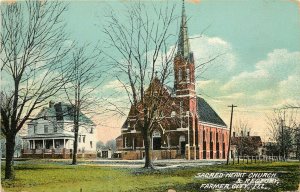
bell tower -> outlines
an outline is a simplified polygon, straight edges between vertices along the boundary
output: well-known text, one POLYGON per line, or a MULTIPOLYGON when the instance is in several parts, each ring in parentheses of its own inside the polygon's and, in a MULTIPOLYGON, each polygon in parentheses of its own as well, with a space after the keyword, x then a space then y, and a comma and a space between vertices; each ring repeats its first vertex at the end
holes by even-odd
POLYGON ((196 105, 195 78, 195 67, 193 54, 190 49, 190 44, 188 36, 187 19, 185 11, 185 4, 183 0, 182 11, 181 22, 177 47, 177 51, 176 55, 174 59, 174 88, 176 92, 176 97, 183 107, 183 111, 189 111, 192 116, 196 115, 197 112, 196 105))
POLYGON ((194 97, 196 96, 195 89, 195 67, 193 54, 190 49, 190 43, 188 37, 187 19, 185 11, 185 5, 183 0, 182 13, 181 22, 178 41, 177 48, 177 52, 174 61, 174 76, 175 78, 174 83, 174 87, 176 91, 176 97, 194 97))

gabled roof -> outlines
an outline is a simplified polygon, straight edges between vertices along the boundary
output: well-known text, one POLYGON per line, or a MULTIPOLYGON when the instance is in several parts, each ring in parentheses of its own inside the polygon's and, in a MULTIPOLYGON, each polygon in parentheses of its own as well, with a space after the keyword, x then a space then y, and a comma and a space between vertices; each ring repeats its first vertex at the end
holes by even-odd
MULTIPOLYGON (((56 118, 56 120, 61 121, 73 121, 73 114, 74 112, 71 105, 64 103, 60 102, 55 104, 51 107, 45 107, 37 114, 36 118, 41 118, 45 116, 49 118, 56 118)), ((90 119, 84 114, 80 111, 79 118, 79 122, 81 123, 94 124, 91 119, 90 119)))
POLYGON ((228 126, 225 123, 215 111, 203 98, 199 97, 197 97, 197 106, 198 114, 200 121, 214 124, 224 126, 228 126))
POLYGON ((127 128, 128 126, 128 121, 126 119, 122 126, 122 128, 127 128))
POLYGON ((262 141, 260 136, 242 136, 244 137, 239 136, 237 137, 232 137, 231 140, 231 144, 234 145, 238 145, 241 140, 244 139, 248 139, 250 142, 259 146, 262 146, 262 141))
MULTIPOLYGON (((73 121, 74 115, 73 117, 74 110, 73 112, 73 107, 69 104, 64 103, 60 102, 54 105, 54 106, 56 114, 56 117, 60 115, 61 118, 65 121, 73 121)), ((80 111, 79 114, 79 122, 84 123, 93 124, 93 122, 84 114, 80 111)))
POLYGON ((116 138, 116 140, 121 139, 123 139, 122 134, 120 135, 116 138))
POLYGON ((168 92, 171 96, 175 94, 176 93, 175 89, 167 85, 164 85, 164 86, 168 92))

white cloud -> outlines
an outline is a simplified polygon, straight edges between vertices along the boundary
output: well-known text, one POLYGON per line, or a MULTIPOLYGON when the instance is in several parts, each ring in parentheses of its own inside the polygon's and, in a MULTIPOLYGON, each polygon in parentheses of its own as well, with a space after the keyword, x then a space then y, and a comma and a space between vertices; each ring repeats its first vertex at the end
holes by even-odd
POLYGON ((218 83, 216 80, 198 80, 200 81, 196 81, 197 86, 203 89, 208 88, 218 83))
MULTIPOLYGON (((219 55, 222 55, 215 60, 211 63, 223 70, 225 69, 227 70, 231 70, 236 64, 236 56, 230 43, 226 41, 219 37, 213 37, 203 36, 199 37, 199 35, 195 35, 195 36, 190 37, 191 49, 194 53, 195 60, 198 65, 202 64, 219 55)), ((216 67, 214 67, 215 71, 216 67)))
MULTIPOLYGON (((300 73, 300 52, 290 52, 285 49, 276 49, 269 53, 266 59, 257 62, 253 71, 244 71, 237 75, 232 77, 231 80, 224 84, 221 88, 221 90, 228 92, 244 90, 250 94, 261 94, 261 91, 272 89, 274 92, 277 88, 279 92, 282 87, 280 88, 279 84, 284 84, 289 79, 291 75, 297 77, 300 73)), ((281 91, 281 94, 286 95, 294 89, 298 87, 294 82, 298 81, 294 79, 290 79, 292 86, 284 92, 281 91)))
MULTIPOLYGON (((125 91, 124 83, 123 85, 119 80, 113 80, 111 81, 110 81, 103 86, 103 89, 108 90, 106 89, 120 91, 122 92, 125 91)), ((128 89, 129 87, 129 85, 125 85, 128 89)))
POLYGON ((233 93, 228 95, 217 97, 221 100, 225 100, 223 99, 228 100, 240 99, 246 96, 245 95, 245 94, 241 92, 236 92, 238 93, 233 93))

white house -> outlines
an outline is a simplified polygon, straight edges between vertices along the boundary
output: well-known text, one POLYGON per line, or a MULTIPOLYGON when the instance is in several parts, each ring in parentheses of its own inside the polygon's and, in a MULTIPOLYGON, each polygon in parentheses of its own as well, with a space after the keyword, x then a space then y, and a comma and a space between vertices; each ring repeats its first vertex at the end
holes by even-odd
MULTIPOLYGON (((34 119, 27 123, 28 127, 28 135, 23 137, 24 142, 27 143, 26 147, 22 151, 22 157, 51 158, 71 158, 74 141, 74 135, 73 110, 70 104, 59 102, 58 103, 50 102, 48 107, 44 107, 38 114, 34 119)), ((86 116, 80 111, 79 124, 78 153, 78 157, 83 157, 96 158, 96 147, 95 126, 93 122, 86 116)))

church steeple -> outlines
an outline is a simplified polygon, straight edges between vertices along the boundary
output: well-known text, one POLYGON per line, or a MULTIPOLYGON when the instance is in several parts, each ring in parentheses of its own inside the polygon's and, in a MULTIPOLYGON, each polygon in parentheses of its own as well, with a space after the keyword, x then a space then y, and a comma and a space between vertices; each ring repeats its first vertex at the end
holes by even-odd
POLYGON ((190 46, 188 37, 187 20, 187 19, 185 11, 185 0, 183 0, 182 8, 182 12, 181 23, 180 29, 178 42, 178 46, 177 55, 180 56, 185 60, 190 60, 190 55, 191 51, 190 50, 190 46))
POLYGON ((177 53, 174 59, 174 88, 176 91, 176 97, 195 97, 196 92, 195 91, 195 66, 194 61, 193 54, 190 49, 190 45, 188 36, 187 23, 187 19, 185 11, 185 5, 183 0, 182 13, 181 23, 178 42, 178 48, 177 53))

